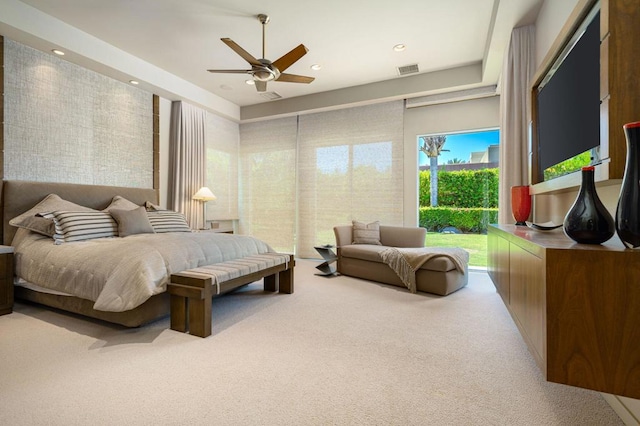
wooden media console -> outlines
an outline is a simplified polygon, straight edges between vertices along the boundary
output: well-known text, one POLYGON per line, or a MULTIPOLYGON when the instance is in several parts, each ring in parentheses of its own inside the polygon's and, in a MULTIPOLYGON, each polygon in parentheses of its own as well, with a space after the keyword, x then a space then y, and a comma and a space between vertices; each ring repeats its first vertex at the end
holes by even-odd
POLYGON ((488 272, 536 361, 548 381, 634 398, 640 398, 640 251, 625 249, 617 237, 602 245, 577 244, 565 236, 561 228, 550 232, 535 231, 525 226, 505 225, 490 225, 488 232, 488 272))

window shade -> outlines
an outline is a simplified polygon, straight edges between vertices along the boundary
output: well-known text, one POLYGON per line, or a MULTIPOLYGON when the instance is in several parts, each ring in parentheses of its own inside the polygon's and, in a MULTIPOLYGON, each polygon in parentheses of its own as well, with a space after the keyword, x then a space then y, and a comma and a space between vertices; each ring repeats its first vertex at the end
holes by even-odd
POLYGON ((288 118, 244 124, 240 125, 240 180, 241 194, 239 230, 241 234, 248 234, 264 240, 276 251, 294 253, 296 198, 296 141, 297 117, 288 118))
POLYGON ((206 161, 206 184, 218 199, 207 203, 207 220, 223 220, 238 219, 238 178, 239 124, 213 114, 207 112, 206 161))
POLYGON ((370 222, 378 220, 384 225, 403 225, 403 101, 386 103, 300 116, 299 120, 298 201, 298 216, 297 255, 301 257, 318 257, 313 247, 320 244, 334 243, 333 226, 350 224, 352 220, 370 222))

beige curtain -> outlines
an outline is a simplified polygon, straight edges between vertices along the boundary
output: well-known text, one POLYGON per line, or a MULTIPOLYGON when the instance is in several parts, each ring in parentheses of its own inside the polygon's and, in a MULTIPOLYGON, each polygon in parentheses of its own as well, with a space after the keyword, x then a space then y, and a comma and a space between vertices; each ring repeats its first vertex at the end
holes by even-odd
POLYGON ((170 209, 183 213, 192 228, 196 229, 204 226, 203 209, 201 202, 192 200, 192 196, 205 184, 205 146, 206 124, 206 111, 180 101, 172 102, 170 137, 170 175, 168 203, 170 209))
POLYGON ((500 170, 499 209, 499 223, 513 223, 510 191, 512 186, 529 184, 529 160, 528 125, 530 118, 530 82, 535 70, 535 27, 531 25, 514 29, 512 33, 510 42, 503 66, 500 108, 500 170))

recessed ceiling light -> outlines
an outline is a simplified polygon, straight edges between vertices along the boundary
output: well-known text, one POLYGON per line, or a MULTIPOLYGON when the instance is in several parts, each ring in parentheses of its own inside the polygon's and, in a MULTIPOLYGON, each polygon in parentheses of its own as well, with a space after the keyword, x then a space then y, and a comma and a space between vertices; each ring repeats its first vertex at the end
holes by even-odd
POLYGON ((57 55, 58 55, 62 56, 65 55, 65 52, 62 51, 57 49, 54 49, 51 51, 57 55))
POLYGON ((138 81, 134 80, 130 80, 130 82, 129 80, 130 84, 134 85, 138 85, 139 83, 138 81))
POLYGON ((310 68, 315 71, 319 70, 323 67, 319 64, 312 64, 310 68))
POLYGON ((251 79, 247 80, 244 82, 248 85, 255 85, 255 81, 251 79))
POLYGON ((399 52, 404 51, 406 49, 406 45, 402 44, 398 44, 393 47, 393 49, 394 51, 399 52))

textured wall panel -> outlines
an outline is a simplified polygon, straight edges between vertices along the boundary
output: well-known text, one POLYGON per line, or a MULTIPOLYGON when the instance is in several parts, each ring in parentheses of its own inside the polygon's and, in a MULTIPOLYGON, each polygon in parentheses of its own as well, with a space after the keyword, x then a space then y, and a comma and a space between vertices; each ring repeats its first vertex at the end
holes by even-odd
POLYGON ((61 59, 20 44, 5 38, 5 173, 5 179, 10 179, 124 186, 149 188, 153 187, 153 127, 152 94, 70 63, 61 59))

